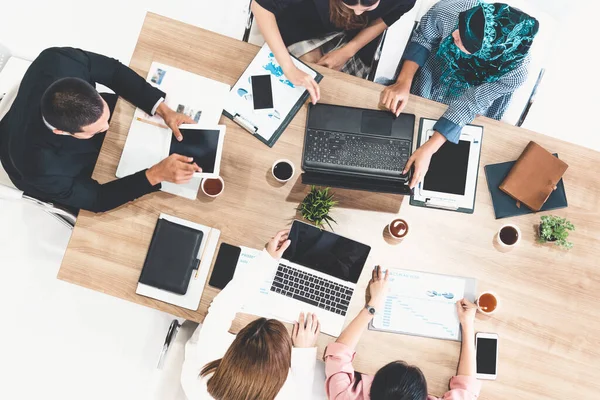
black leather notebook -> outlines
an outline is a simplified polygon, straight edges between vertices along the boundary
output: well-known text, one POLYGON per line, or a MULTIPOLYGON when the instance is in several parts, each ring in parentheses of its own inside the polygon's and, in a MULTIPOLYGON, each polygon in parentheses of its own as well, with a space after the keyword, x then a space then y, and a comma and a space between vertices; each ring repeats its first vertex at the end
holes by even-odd
POLYGON ((200 261, 197 257, 201 246, 203 235, 201 231, 160 218, 157 222, 139 281, 143 284, 182 295, 186 294, 189 282, 193 271, 198 268, 200 261))
MULTIPOLYGON (((492 201, 496 219, 523 215, 533 213, 533 211, 524 205, 517 207, 517 203, 515 199, 500 190, 499 187, 512 168, 516 161, 511 161, 502 163, 488 165, 484 167, 486 177, 492 201)), ((542 207, 540 211, 544 211, 568 207, 568 205, 563 180, 561 179, 558 183, 556 188, 550 195, 542 207)), ((558 158, 557 154, 552 155, 558 158)))

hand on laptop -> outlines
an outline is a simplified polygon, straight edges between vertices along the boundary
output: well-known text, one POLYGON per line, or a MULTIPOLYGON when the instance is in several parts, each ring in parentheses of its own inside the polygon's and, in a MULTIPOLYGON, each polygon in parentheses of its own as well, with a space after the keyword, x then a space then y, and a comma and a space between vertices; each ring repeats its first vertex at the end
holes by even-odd
POLYGON ((294 324, 291 337, 292 339, 293 346, 297 348, 309 348, 316 347, 316 343, 320 332, 320 323, 317 318, 316 314, 308 313, 307 312, 306 319, 303 312, 301 312, 299 316, 298 321, 294 324))
POLYGON ((280 259, 285 251, 289 246, 291 242, 288 238, 289 233, 289 229, 283 230, 278 232, 265 246, 265 248, 270 255, 275 259, 280 259))
POLYGON ((392 85, 386 87, 382 92, 380 96, 380 104, 384 106, 389 110, 397 117, 399 116, 406 106, 408 102, 410 93, 411 82, 399 82, 392 85))
POLYGON ((195 172, 200 172, 203 170, 195 163, 191 163, 193 158, 175 154, 171 154, 170 156, 147 170, 146 175, 149 182, 153 186, 165 181, 177 184, 181 184, 189 182, 192 178, 195 172))
POLYGON ((376 266, 373 270, 371 279, 367 288, 365 296, 366 304, 373 307, 377 310, 381 310, 383 306, 384 301, 389 289, 389 282, 388 278, 389 274, 389 268, 384 274, 380 266, 376 266))
POLYGON ((180 125, 185 123, 190 124, 195 124, 196 122, 190 117, 184 114, 175 112, 171 109, 163 102, 157 107, 156 113, 162 117, 167 126, 172 130, 173 134, 178 141, 181 141, 183 138, 179 128, 180 125))

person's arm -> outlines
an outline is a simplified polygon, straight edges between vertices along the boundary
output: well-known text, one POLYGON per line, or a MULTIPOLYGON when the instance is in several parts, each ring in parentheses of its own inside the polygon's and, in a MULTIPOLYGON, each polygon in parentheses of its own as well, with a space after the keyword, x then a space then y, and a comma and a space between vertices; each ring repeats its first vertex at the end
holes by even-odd
MULTIPOLYGON (((355 382, 357 378, 352 363, 355 353, 355 349, 364 331, 373 317, 364 307, 340 335, 335 342, 327 347, 324 357, 326 365, 326 391, 330 399, 340 399, 362 397, 363 382, 355 382)), ((372 278, 366 291, 366 304, 374 308, 377 312, 381 312, 388 288, 388 272, 382 274, 381 267, 376 266, 372 273, 372 278)), ((362 374, 360 380, 373 379, 362 374)))
POLYGON ((485 113, 495 100, 503 96, 511 94, 524 83, 527 77, 527 71, 528 59, 521 66, 503 76, 500 80, 471 87, 465 91, 462 95, 451 101, 447 110, 434 126, 435 133, 425 144, 417 149, 409 159, 405 167, 405 174, 414 163, 414 172, 410 184, 411 189, 422 181, 426 174, 432 157, 446 141, 458 144, 463 126, 473 121, 477 115, 485 113))
POLYGON ((295 385, 295 392, 299 395, 295 396, 300 399, 307 399, 311 398, 314 380, 317 352, 316 343, 320 333, 320 324, 317 318, 316 314, 308 313, 305 318, 304 313, 300 313, 298 320, 293 326, 292 335, 293 349, 292 347, 291 366, 290 373, 295 385))
POLYGON ((104 212, 113 209, 147 194, 161 189, 160 182, 167 181, 178 183, 183 183, 190 180, 194 172, 199 170, 196 164, 189 164, 191 158, 173 154, 153 167, 107 183, 101 184, 90 177, 75 178, 52 175, 29 179, 31 185, 37 189, 43 198, 65 205, 94 212, 104 212))
POLYGON ((451 16, 447 16, 446 11, 447 5, 443 2, 438 2, 422 17, 411 39, 404 52, 401 60, 402 66, 395 84, 386 87, 382 92, 379 102, 397 116, 402 112, 408 103, 410 91, 414 77, 419 68, 423 66, 428 58, 433 47, 441 41, 444 33, 444 29, 443 18, 451 18, 451 16))
POLYGON ((379 18, 363 29, 351 40, 347 44, 340 48, 332 51, 324 55, 317 63, 318 64, 332 69, 339 70, 361 49, 380 35, 388 27, 383 19, 379 18))
POLYGON ((461 324, 462 336, 462 344, 460 357, 457 372, 457 376, 453 377, 450 382, 450 392, 443 398, 458 398, 468 400, 474 400, 478 397, 481 390, 481 382, 476 379, 476 360, 475 337, 474 322, 477 309, 476 305, 465 299, 463 299, 457 302, 457 313, 461 324))
POLYGON ((441 134, 449 141, 453 143, 458 143, 462 129, 466 125, 472 122, 477 116, 485 113, 495 100, 506 95, 510 95, 522 85, 526 81, 528 73, 527 67, 529 59, 526 59, 519 67, 502 76, 498 81, 486 83, 477 86, 473 86, 464 91, 460 96, 450 102, 447 110, 434 126, 434 129, 441 134))
POLYGON ((308 90, 314 105, 320 98, 320 90, 318 84, 311 76, 297 68, 294 64, 280 33, 274 12, 275 12, 274 6, 269 1, 263 0, 259 1, 253 0, 251 8, 261 33, 282 69, 286 77, 295 85, 302 86, 308 90), (260 4, 271 5, 271 11, 260 4))

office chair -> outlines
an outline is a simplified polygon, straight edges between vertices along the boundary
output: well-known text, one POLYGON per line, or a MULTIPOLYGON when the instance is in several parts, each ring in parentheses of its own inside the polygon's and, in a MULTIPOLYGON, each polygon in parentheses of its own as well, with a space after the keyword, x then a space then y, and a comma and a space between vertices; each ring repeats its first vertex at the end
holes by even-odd
MULTIPOLYGON (((0 200, 9 201, 22 202, 28 206, 42 210, 63 224, 71 229, 74 227, 76 216, 68 211, 29 196, 15 187, 6 173, 0 163, 0 200)), ((26 61, 20 59, 20 65, 9 72, 11 76, 7 79, 2 79, 2 87, 8 88, 4 93, 0 92, 0 121, 4 117, 9 110, 17 94, 21 79, 25 72, 26 61)), ((5 66, 14 58, 6 47, 0 44, 0 78, 6 78, 5 74, 1 74, 5 66)))
MULTIPOLYGON (((1 73, 8 60, 12 55, 12 54, 8 48, 0 43, 0 71, 1 73)), ((2 93, 1 95, 0 93, 0 99, 1 97, 2 93)))
POLYGON ((0 201, 8 201, 21 202, 29 206, 43 211, 51 216, 70 229, 73 229, 76 219, 75 215, 67 211, 57 207, 50 203, 44 202, 27 195, 22 191, 16 188, 8 186, 9 185, 0 184, 0 201))

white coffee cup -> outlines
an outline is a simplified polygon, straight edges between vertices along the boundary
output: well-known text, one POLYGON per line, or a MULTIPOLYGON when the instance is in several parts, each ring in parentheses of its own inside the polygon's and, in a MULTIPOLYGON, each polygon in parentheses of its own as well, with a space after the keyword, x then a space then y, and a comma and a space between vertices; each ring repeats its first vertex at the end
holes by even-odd
POLYGON ((290 160, 286 159, 279 159, 273 163, 271 171, 274 178, 275 179, 279 182, 284 183, 292 179, 295 174, 295 169, 294 165, 290 160), (282 178, 280 178, 276 175, 275 168, 279 163, 283 163, 288 164, 291 168, 291 172, 290 176, 286 179, 282 178))
POLYGON ((220 176, 216 178, 204 178, 201 183, 201 188, 203 193, 208 196, 214 198, 219 196, 219 195, 223 193, 224 189, 224 182, 223 180, 220 176), (219 180, 221 184, 221 189, 218 193, 214 194, 211 194, 207 192, 205 188, 205 184, 207 181, 211 181, 212 180, 219 180))
POLYGON ((496 313, 500 305, 500 301, 495 293, 491 291, 487 291, 482 293, 477 297, 476 304, 478 308, 478 311, 486 315, 490 315, 496 313), (496 304, 493 310, 489 311, 487 309, 483 310, 480 304, 480 300, 482 296, 492 296, 495 300, 496 304))
POLYGON ((522 234, 518 226, 509 222, 501 227, 496 235, 497 242, 501 247, 509 249, 515 247, 521 240, 522 234), (513 237, 516 235, 516 238, 513 237))

